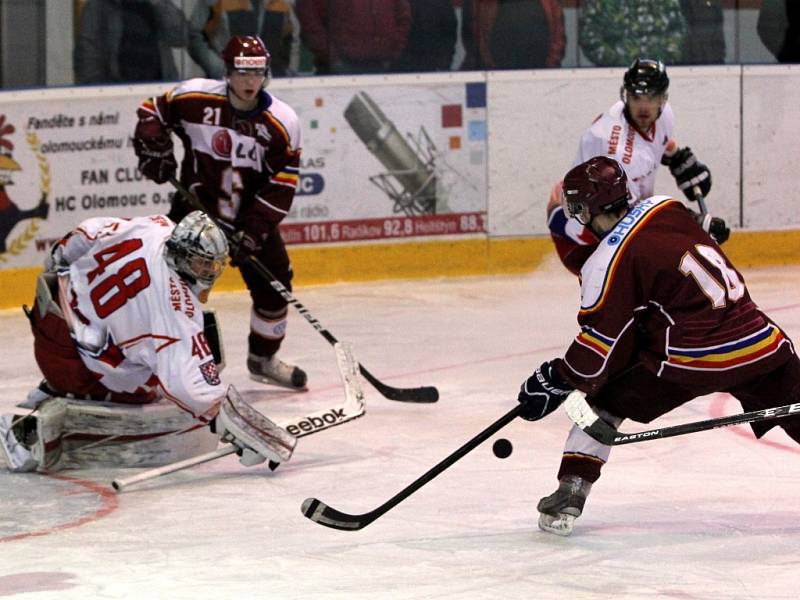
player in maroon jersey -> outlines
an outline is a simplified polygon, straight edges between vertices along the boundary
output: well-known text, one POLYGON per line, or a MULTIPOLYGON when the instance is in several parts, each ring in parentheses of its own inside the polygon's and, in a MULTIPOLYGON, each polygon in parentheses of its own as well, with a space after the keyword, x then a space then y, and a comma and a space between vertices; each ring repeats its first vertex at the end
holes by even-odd
MULTIPOLYGON (((682 203, 667 196, 651 196, 629 207, 627 177, 621 165, 614 159, 599 155, 571 169, 564 178, 563 203, 565 213, 590 229, 601 242, 581 268, 581 304, 578 320, 581 329, 564 356, 544 363, 523 383, 519 396, 525 419, 537 420, 554 411, 574 388, 581 389, 600 416, 616 427, 626 418, 646 423, 695 398, 715 392, 728 392, 738 400, 745 411, 754 411, 800 401, 800 363, 789 338, 751 299, 742 277, 712 238, 682 203)), ((599 443, 575 426, 568 437, 558 476, 559 490, 539 502, 541 529, 561 535, 570 535, 575 517, 580 516, 587 495, 609 456, 610 447, 599 443)), ((800 444, 800 418, 791 417, 777 421, 766 421, 750 424, 757 438, 778 424, 800 444)))
MULTIPOLYGON (((141 173, 159 184, 174 176, 177 169, 171 133, 175 133, 183 143, 184 154, 180 170, 180 182, 199 198, 207 211, 226 228, 233 241, 232 264, 239 266, 252 298, 247 366, 253 379, 297 389, 304 389, 308 380, 304 371, 277 358, 287 325, 287 302, 245 260, 254 255, 287 289, 291 290, 292 269, 278 225, 290 210, 297 185, 301 150, 301 129, 295 110, 264 89, 269 77, 270 56, 261 40, 252 36, 233 36, 221 53, 228 69, 225 80, 194 79, 183 82, 163 95, 145 100, 139 108, 134 143, 141 173)), ((168 216, 177 222, 193 208, 177 193, 168 216)))

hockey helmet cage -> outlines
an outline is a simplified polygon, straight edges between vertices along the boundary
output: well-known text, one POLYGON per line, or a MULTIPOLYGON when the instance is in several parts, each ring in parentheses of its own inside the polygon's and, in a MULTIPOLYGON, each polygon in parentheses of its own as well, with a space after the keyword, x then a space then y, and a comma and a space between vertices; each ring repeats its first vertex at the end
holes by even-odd
POLYGON ((666 94, 669 84, 669 80, 664 63, 659 60, 637 58, 631 65, 624 75, 623 88, 627 93, 635 95, 651 95, 666 94))
POLYGON ((576 219, 587 226, 596 215, 615 212, 628 204, 629 196, 626 173, 618 161, 606 156, 597 156, 572 168, 564 177, 562 189, 562 207, 567 215, 576 219))
POLYGON ((271 61, 271 56, 262 40, 256 36, 232 36, 222 51, 222 57, 229 71, 257 71, 267 75, 271 61))
POLYGON ((165 259, 169 267, 188 283, 193 292, 199 296, 201 291, 210 289, 223 270, 228 256, 228 242, 222 230, 202 211, 197 210, 190 213, 177 224, 165 244, 165 259))

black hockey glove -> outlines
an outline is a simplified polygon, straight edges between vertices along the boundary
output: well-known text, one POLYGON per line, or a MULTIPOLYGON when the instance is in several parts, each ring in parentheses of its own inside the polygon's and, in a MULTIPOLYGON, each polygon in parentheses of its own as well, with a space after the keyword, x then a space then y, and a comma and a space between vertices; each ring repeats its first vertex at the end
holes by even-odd
POLYGON ((693 215, 700 226, 720 245, 722 245, 729 238, 730 230, 723 219, 718 217, 712 217, 711 215, 707 214, 696 213, 692 211, 693 215))
POLYGON ((139 169, 144 176, 158 184, 165 183, 177 173, 177 163, 173 153, 173 143, 170 137, 166 136, 157 138, 134 138, 134 150, 139 159, 139 169))
POLYGON ((698 186, 704 198, 710 191, 712 181, 710 171, 706 165, 698 161, 689 147, 679 148, 670 158, 664 157, 665 164, 667 164, 679 188, 690 201, 697 201, 694 188, 698 186))
POLYGON ((237 267, 246 263, 249 257, 259 252, 263 244, 264 237, 261 235, 244 231, 237 231, 230 239, 230 249, 231 265, 237 267))
POLYGON ((517 400, 524 406, 520 416, 528 421, 536 421, 546 416, 555 410, 566 398, 568 394, 575 389, 560 377, 554 366, 554 360, 542 364, 522 385, 517 400))

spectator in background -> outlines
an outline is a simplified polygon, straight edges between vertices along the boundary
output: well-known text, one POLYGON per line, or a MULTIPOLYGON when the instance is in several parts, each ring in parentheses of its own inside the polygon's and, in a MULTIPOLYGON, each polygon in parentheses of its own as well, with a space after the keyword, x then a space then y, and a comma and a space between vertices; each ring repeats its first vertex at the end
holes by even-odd
POLYGON ((78 84, 92 84, 114 82, 157 81, 175 81, 179 76, 172 54, 171 47, 185 47, 187 43, 187 22, 182 12, 169 0, 87 0, 81 11, 79 29, 74 50, 75 79, 78 84))
POLYGON ((791 2, 787 0, 764 0, 758 16, 757 31, 762 42, 776 58, 780 63, 800 63, 800 4, 795 0, 791 2))
POLYGON ((460 67, 461 70, 480 70, 476 37, 474 15, 475 10, 474 7, 475 0, 462 0, 461 5, 461 21, 460 25, 461 35, 461 40, 464 50, 464 58, 460 67))
POLYGON ((478 69, 525 69, 551 67, 559 67, 563 58, 566 44, 563 10, 557 0, 470 0, 464 4, 465 27, 471 27, 466 18, 471 19, 478 69))
POLYGON ((682 63, 698 65, 703 64, 719 64, 725 62, 725 42, 723 26, 723 12, 721 0, 680 0, 681 8, 688 30, 683 51, 682 63))
POLYGON ((198 0, 189 19, 189 55, 202 68, 207 78, 220 79, 225 76, 225 64, 221 57, 222 49, 232 36, 255 36, 261 38, 271 56, 271 76, 282 77, 293 73, 297 61, 294 54, 299 48, 299 25, 293 11, 294 0, 198 0))
POLYGON ((457 20, 452 0, 409 0, 412 18, 407 46, 395 67, 395 71, 412 72, 439 71, 451 70, 457 37, 457 20))
POLYGON ((411 24, 411 10, 408 0, 296 0, 296 11, 301 27, 301 38, 313 55, 317 74, 331 73, 336 74, 382 73, 393 70, 407 45, 411 24))
POLYGON ((578 17, 579 44, 587 58, 596 66, 626 66, 638 56, 653 56, 668 64, 674 64, 682 61, 687 35, 687 27, 681 8, 680 0, 584 0, 578 17))

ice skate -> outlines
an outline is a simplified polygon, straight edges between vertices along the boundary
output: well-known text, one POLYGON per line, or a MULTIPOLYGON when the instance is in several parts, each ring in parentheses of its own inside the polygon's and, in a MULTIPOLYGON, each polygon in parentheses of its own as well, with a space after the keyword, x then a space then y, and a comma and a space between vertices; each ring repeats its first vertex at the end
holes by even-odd
POLYGON ((0 416, 0 448, 2 448, 8 470, 15 472, 28 472, 37 470, 39 462, 33 458, 30 448, 35 441, 36 433, 36 422, 35 417, 25 417, 18 415, 7 414, 0 416))
POLYGON ((575 475, 568 475, 559 480, 559 487, 554 493, 541 499, 536 507, 540 514, 538 524, 539 528, 546 532, 561 536, 568 536, 572 533, 575 521, 582 513, 586 499, 593 484, 575 475))
POLYGON ((59 395, 49 384, 46 379, 42 379, 39 385, 28 393, 25 400, 17 404, 18 407, 33 410, 37 409, 44 401, 59 395))
POLYGON ((260 356, 250 353, 248 355, 247 366, 252 380, 293 389, 305 389, 307 382, 307 375, 303 370, 296 366, 287 364, 282 361, 275 355, 268 357, 260 356))

